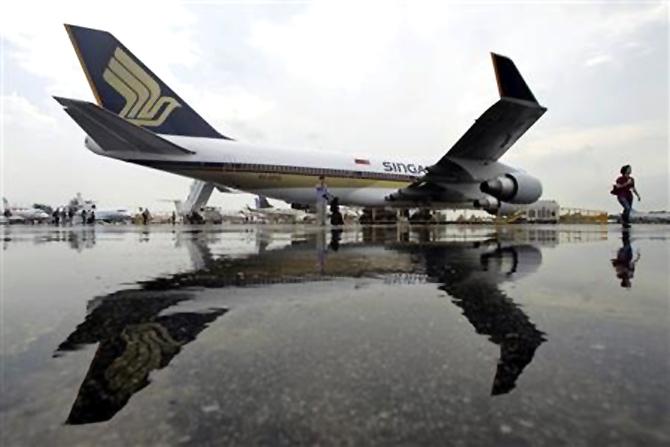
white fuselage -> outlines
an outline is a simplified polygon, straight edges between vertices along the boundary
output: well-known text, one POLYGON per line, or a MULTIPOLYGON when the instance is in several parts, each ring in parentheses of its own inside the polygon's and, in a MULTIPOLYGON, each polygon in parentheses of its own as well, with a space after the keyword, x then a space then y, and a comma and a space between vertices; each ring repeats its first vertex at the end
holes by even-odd
POLYGON ((45 222, 51 219, 51 216, 43 210, 35 208, 27 208, 11 207, 13 208, 8 208, 12 218, 16 219, 20 219, 27 222, 45 222))
MULTIPOLYGON (((159 136, 195 154, 175 155, 156 154, 131 150, 122 152, 108 152, 103 150, 90 138, 86 138, 86 147, 98 154, 170 172, 192 178, 295 204, 310 205, 316 202, 315 187, 323 174, 330 195, 338 198, 341 205, 372 207, 417 207, 416 201, 389 201, 388 196, 409 185, 425 173, 425 169, 437 162, 404 157, 389 156, 385 157, 371 156, 364 153, 350 154, 316 150, 310 151, 261 146, 227 140, 166 135, 159 136)), ((433 208, 471 207, 474 200, 483 197, 478 185, 483 181, 516 170, 497 162, 459 159, 450 159, 459 168, 460 176, 440 184, 445 190, 443 196, 422 205, 433 208)))

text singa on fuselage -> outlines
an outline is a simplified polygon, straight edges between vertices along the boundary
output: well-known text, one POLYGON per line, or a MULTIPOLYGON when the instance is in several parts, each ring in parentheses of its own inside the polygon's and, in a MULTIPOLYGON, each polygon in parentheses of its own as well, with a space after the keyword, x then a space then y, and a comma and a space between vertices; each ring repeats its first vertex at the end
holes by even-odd
POLYGON ((387 172, 402 173, 418 175, 422 175, 426 173, 426 168, 423 166, 418 164, 385 161, 382 163, 385 171, 387 172))

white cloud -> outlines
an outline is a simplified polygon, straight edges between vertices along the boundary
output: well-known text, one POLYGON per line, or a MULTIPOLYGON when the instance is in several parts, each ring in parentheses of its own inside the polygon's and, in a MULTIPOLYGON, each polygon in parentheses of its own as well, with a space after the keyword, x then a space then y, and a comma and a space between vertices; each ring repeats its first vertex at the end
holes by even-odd
POLYGON ((540 132, 534 133, 530 132, 522 147, 516 148, 510 152, 511 157, 521 160, 544 156, 557 153, 570 157, 576 156, 581 151, 596 148, 633 147, 643 140, 651 138, 662 138, 667 137, 667 130, 666 123, 659 121, 628 123, 602 126, 595 126, 583 128, 572 126, 563 126, 540 132))
POLYGON ((604 54, 600 55, 598 55, 591 57, 585 61, 584 65, 588 67, 590 67, 607 63, 609 63, 612 61, 612 57, 608 55, 604 54))
POLYGON ((238 85, 217 86, 215 90, 209 90, 190 84, 178 83, 172 86, 182 97, 186 99, 192 107, 223 134, 234 132, 230 136, 236 139, 242 139, 252 142, 258 135, 249 124, 261 119, 275 108, 274 102, 252 93, 238 85), (236 133, 241 131, 243 135, 236 133), (246 136, 246 132, 252 132, 246 136))
POLYGON ((14 129, 18 128, 28 132, 38 132, 40 133, 57 131, 57 120, 53 117, 40 111, 37 107, 24 97, 15 92, 1 96, 3 116, 3 126, 14 129))
POLYGON ((277 58, 287 72, 292 76, 327 87, 357 86, 377 67, 390 40, 395 37, 402 19, 398 10, 383 3, 373 2, 362 2, 354 7, 352 4, 320 1, 312 4, 303 12, 282 23, 262 20, 251 29, 250 43, 264 52, 270 58, 277 58))
POLYGON ((47 80, 46 94, 92 98, 78 62, 63 26, 67 23, 102 29, 109 29, 147 64, 164 77, 170 77, 170 66, 192 66, 200 55, 193 39, 195 18, 184 4, 172 1, 159 1, 137 2, 123 1, 105 5, 94 5, 90 2, 77 1, 65 2, 12 2, 11 7, 4 7, 0 18, 0 30, 2 38, 7 42, 5 58, 27 72, 47 80))

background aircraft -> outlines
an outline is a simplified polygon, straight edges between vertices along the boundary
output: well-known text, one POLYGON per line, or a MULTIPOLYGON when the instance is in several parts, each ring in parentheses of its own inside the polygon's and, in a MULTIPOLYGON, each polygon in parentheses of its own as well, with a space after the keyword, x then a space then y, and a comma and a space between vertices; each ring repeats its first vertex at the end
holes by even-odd
POLYGON ((287 221, 296 223, 308 220, 314 221, 314 216, 303 210, 295 209, 285 209, 277 208, 270 204, 266 196, 258 195, 254 201, 254 208, 247 206, 243 213, 254 220, 287 221))
POLYGON ((79 192, 74 198, 70 200, 69 207, 75 210, 76 214, 80 215, 82 210, 85 210, 90 217, 91 212, 95 212, 95 220, 98 221, 110 223, 129 223, 133 218, 132 213, 126 208, 121 207, 101 208, 96 205, 94 201, 83 199, 83 198, 79 192))
POLYGON ((11 206, 10 205, 6 198, 3 198, 3 202, 2 223, 10 224, 15 223, 39 223, 48 222, 51 218, 51 216, 43 210, 34 207, 28 208, 27 207, 11 206))

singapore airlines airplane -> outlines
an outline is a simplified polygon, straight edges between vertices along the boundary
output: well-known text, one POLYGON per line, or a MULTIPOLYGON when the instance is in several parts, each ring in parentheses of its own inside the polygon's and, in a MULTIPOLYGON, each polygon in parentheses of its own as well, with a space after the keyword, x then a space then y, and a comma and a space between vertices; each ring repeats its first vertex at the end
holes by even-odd
POLYGON ((538 102, 511 60, 498 54, 491 55, 501 98, 483 113, 447 153, 435 160, 374 156, 364 153, 352 154, 277 148, 243 143, 221 134, 209 124, 110 33, 77 26, 65 26, 98 104, 59 97, 54 97, 86 133, 85 146, 97 154, 189 177, 224 190, 230 188, 285 201, 297 207, 308 207, 316 201, 315 189, 319 176, 324 176, 331 195, 338 198, 341 205, 370 207, 427 208, 477 208, 495 212, 514 209, 514 204, 530 204, 539 199, 542 192, 541 181, 523 172, 497 161, 546 111, 538 102))

